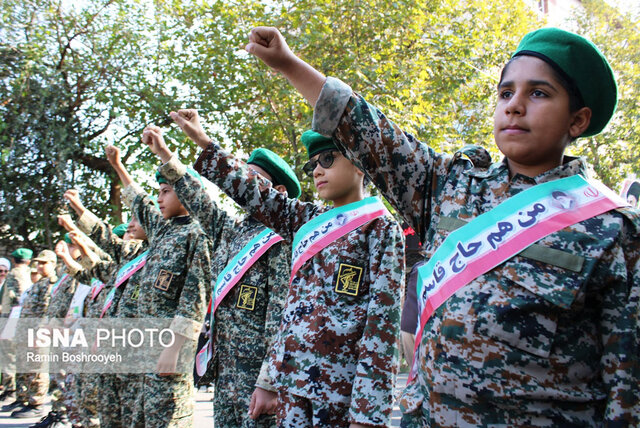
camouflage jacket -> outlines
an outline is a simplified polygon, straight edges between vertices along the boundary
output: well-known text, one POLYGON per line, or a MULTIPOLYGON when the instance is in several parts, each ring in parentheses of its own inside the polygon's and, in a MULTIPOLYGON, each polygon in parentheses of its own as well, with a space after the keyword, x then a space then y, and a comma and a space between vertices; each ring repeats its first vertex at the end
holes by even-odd
POLYGON ((22 309, 20 315, 21 318, 41 318, 45 316, 50 302, 51 294, 50 292, 52 287, 58 280, 57 276, 54 273, 53 276, 40 279, 27 290, 22 305, 22 309))
MULTIPOLYGON (((290 247, 281 241, 270 248, 243 276, 222 301, 216 310, 213 328, 214 351, 217 364, 226 364, 239 358, 263 361, 259 377, 252 380, 263 389, 274 390, 273 382, 268 373, 268 350, 271 346, 280 324, 281 316, 287 294, 290 271, 290 247), (249 291, 251 298, 247 301, 242 301, 243 290, 249 291)), ((186 173, 186 167, 173 157, 169 162, 161 167, 160 171, 173 186, 182 203, 192 216, 198 220, 205 232, 214 244, 212 287, 220 273, 237 253, 250 241, 266 228, 261 223, 248 217, 241 219, 235 219, 217 206, 198 179, 186 173)))
MULTIPOLYGON (((640 263, 639 216, 635 210, 619 209, 590 218, 547 236, 536 243, 538 258, 517 255, 470 282, 442 305, 427 322, 418 351, 419 371, 417 381, 406 389, 401 404, 407 412, 422 408, 423 423, 445 426, 504 424, 511 426, 601 426, 603 422, 618 426, 640 424, 640 372, 639 331, 640 263)), ((316 131, 333 137, 418 233, 426 246, 427 260, 453 229, 488 211, 506 199, 537 184, 577 174, 588 174, 582 160, 566 156, 563 165, 532 178, 517 174, 510 178, 506 160, 492 164, 487 150, 472 145, 452 155, 440 154, 403 131, 339 80, 328 77, 315 108, 313 126, 316 131)))
MULTIPOLYGON (((276 384, 294 394, 322 401, 346 403, 350 406, 350 421, 377 426, 388 425, 391 414, 398 353, 396 343, 399 332, 400 306, 404 276, 404 247, 402 231, 394 219, 382 217, 339 238, 317 254, 300 268, 291 283, 278 336, 273 349, 273 364, 277 372, 276 384), (336 291, 342 265, 353 266, 361 273, 355 296, 336 291)), ((251 172, 244 163, 212 144, 202 153, 195 167, 215 183, 253 216, 278 233, 288 242, 292 242, 294 235, 306 222, 331 208, 288 198, 271 187, 271 183, 251 172)))
MULTIPOLYGON (((100 299, 104 303, 107 295, 115 284, 116 275, 121 267, 137 257, 147 249, 147 241, 135 240, 124 240, 114 234, 111 227, 88 210, 85 211, 78 221, 78 227, 84 232, 106 253, 110 256, 114 265, 107 267, 103 264, 97 264, 92 270, 93 276, 104 282, 105 286, 101 293, 105 295, 100 299)), ((139 273, 145 268, 143 267, 117 288, 110 308, 105 312, 105 317, 135 317, 137 313, 137 297, 139 293, 139 273), (132 290, 126 292, 127 286, 132 283, 132 290), (126 306, 120 310, 119 305, 126 306)))
POLYGON ((30 269, 28 264, 20 264, 12 268, 6 277, 3 289, 2 308, 2 316, 7 317, 11 311, 11 308, 18 305, 20 296, 27 288, 31 286, 30 269))
POLYGON ((123 199, 131 201, 131 210, 145 231, 149 244, 149 253, 145 267, 141 269, 138 305, 138 316, 144 318, 165 318, 172 319, 171 329, 176 333, 196 341, 200 332, 210 295, 211 269, 211 241, 206 236, 198 223, 189 216, 181 216, 165 220, 160 211, 142 189, 134 184, 123 189, 123 199))
POLYGON ((77 282, 74 276, 68 273, 66 269, 61 274, 62 280, 54 294, 50 296, 50 301, 46 312, 46 316, 50 325, 52 326, 62 326, 61 320, 64 319, 67 314, 69 307, 77 286, 77 282))

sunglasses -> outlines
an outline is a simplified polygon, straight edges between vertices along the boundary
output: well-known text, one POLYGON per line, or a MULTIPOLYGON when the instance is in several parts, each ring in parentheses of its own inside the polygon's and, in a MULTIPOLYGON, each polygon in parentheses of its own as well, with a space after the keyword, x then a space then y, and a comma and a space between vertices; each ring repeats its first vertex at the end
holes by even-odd
POLYGON ((303 170, 309 177, 313 177, 313 172, 319 163, 321 167, 326 169, 331 167, 339 152, 335 151, 327 151, 319 154, 317 159, 310 160, 303 165, 303 170))
POLYGON ((0 274, 4 274, 8 273, 8 270, 0 270, 0 274))

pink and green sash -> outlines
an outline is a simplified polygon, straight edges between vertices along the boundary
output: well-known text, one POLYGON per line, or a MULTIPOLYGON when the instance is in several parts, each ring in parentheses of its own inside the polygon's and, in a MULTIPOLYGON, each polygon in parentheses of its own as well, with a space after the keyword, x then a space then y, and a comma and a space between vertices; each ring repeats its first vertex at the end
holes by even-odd
POLYGON ((51 297, 55 296, 60 286, 69 276, 69 274, 64 274, 53 286, 50 293, 51 297))
POLYGON ((378 197, 369 197, 362 200, 339 207, 334 208, 312 219, 301 227, 295 235, 292 248, 292 271, 290 279, 290 283, 303 264, 336 240, 372 220, 385 215, 390 215, 387 209, 378 197))
MULTIPOLYGON (((235 286, 254 263, 268 250, 275 244, 284 239, 270 229, 266 228, 241 249, 218 276, 216 282, 208 309, 207 314, 210 318, 211 332, 213 327, 215 311, 221 302, 231 289, 235 286)), ((204 346, 197 352, 196 359, 196 369, 199 376, 201 376, 205 373, 208 362, 212 357, 213 351, 213 344, 211 336, 204 346)))
POLYGON ((148 254, 148 250, 142 253, 138 256, 121 267, 117 273, 116 276, 113 288, 109 292, 106 297, 100 316, 102 318, 107 310, 112 306, 116 292, 119 286, 129 279, 132 275, 143 267, 146 262, 148 254))
POLYGON ((103 282, 95 278, 91 278, 91 290, 90 294, 91 296, 91 300, 95 300, 95 299, 99 294, 104 287, 105 285, 103 282))
POLYGON ((627 204, 612 191, 601 183, 577 175, 534 186, 506 200, 491 210, 477 217, 462 227, 452 232, 439 247, 427 263, 418 269, 417 297, 420 316, 417 327, 413 361, 409 382, 414 378, 417 369, 416 352, 420 344, 423 330, 430 317, 448 298, 475 279, 517 254, 545 236, 592 217, 627 204))

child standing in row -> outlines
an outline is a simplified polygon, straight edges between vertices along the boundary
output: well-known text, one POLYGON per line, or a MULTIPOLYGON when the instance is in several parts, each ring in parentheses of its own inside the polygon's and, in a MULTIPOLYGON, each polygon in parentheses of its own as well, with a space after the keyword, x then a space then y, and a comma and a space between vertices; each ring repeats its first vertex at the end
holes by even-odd
POLYGON ((400 307, 404 270, 404 249, 401 229, 378 198, 364 198, 364 175, 343 156, 331 140, 314 133, 307 133, 302 141, 310 155, 305 171, 312 176, 320 197, 333 203, 333 208, 292 199, 272 188, 272 184, 209 139, 200 125, 195 110, 171 112, 172 117, 187 135, 204 150, 196 163, 195 169, 217 185, 253 216, 293 245, 290 286, 279 332, 272 351, 272 370, 278 390, 277 418, 280 427, 324 426, 331 427, 386 426, 390 422, 398 352, 396 346, 399 331, 400 307))
POLYGON ((640 422, 640 365, 638 311, 640 292, 640 249, 638 212, 618 207, 623 203, 599 184, 584 179, 588 171, 584 161, 564 154, 568 145, 578 137, 599 134, 611 118, 617 102, 616 84, 609 64, 592 42, 570 32, 547 28, 527 34, 504 69, 498 84, 493 136, 505 159, 492 165, 488 151, 480 147, 467 147, 452 155, 441 154, 407 134, 340 80, 326 77, 292 54, 277 29, 260 27, 252 31, 247 50, 284 75, 314 107, 313 129, 334 139, 419 234, 426 247, 428 263, 419 269, 418 297, 421 311, 415 359, 418 372, 403 394, 404 426, 602 426, 637 426, 640 422))

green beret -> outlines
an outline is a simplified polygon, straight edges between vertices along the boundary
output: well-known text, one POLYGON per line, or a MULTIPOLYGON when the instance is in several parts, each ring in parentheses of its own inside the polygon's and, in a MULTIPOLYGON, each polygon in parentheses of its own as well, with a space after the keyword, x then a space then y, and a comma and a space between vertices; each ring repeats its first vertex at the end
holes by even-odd
POLYGON ((126 232, 128 225, 128 224, 123 223, 113 228, 113 233, 117 235, 118 237, 122 238, 126 232))
POLYGON ((617 87, 612 69, 604 56, 592 42, 576 34, 555 28, 544 28, 529 33, 524 36, 512 57, 523 55, 535 56, 545 61, 568 80, 570 84, 573 84, 584 102, 585 106, 593 110, 590 125, 581 136, 592 136, 601 132, 610 120, 617 106, 617 87))
POLYGON ((284 185, 287 190, 288 196, 292 198, 298 198, 301 193, 301 186, 295 174, 288 164, 273 151, 263 148, 258 148, 253 151, 248 159, 247 163, 256 165, 265 170, 271 176, 274 183, 284 185))
POLYGON ((307 150, 309 159, 321 152, 329 150, 338 150, 337 146, 334 144, 332 139, 324 136, 312 130, 309 130, 304 132, 301 136, 301 141, 307 150))
POLYGON ((160 184, 165 183, 163 184, 168 184, 168 182, 164 176, 159 172, 161 171, 156 171, 155 175, 156 181, 160 184))
POLYGON ((65 233, 65 235, 63 237, 64 242, 66 242, 68 244, 73 244, 73 242, 70 237, 69 233, 65 233))
POLYGON ((17 249, 11 253, 12 254, 10 255, 16 259, 26 260, 30 260, 31 259, 33 255, 33 251, 27 248, 19 248, 17 249))

